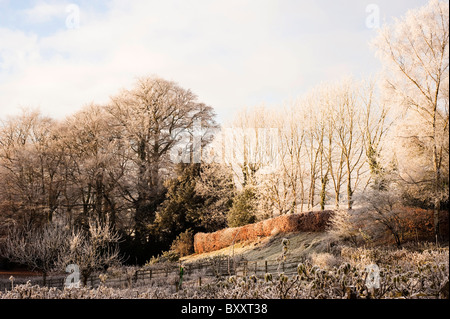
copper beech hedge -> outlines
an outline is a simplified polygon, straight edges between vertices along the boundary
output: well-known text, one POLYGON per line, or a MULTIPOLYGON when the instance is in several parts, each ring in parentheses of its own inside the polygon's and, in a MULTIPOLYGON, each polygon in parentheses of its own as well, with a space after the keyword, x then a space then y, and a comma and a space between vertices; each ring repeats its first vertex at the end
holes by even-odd
POLYGON ((290 233, 299 231, 310 232, 322 232, 326 230, 328 222, 333 211, 319 211, 296 214, 289 214, 265 220, 260 222, 239 227, 223 229, 212 233, 197 233, 194 237, 194 247, 195 253, 203 253, 218 250, 230 246, 233 242, 250 241, 276 234, 290 233))

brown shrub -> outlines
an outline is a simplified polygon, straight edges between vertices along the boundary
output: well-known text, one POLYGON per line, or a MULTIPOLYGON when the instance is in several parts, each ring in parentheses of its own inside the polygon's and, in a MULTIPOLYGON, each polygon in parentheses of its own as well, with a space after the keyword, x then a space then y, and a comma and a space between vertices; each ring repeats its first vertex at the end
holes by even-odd
POLYGON ((186 256, 192 254, 193 250, 193 232, 190 228, 184 232, 179 234, 177 238, 172 242, 170 251, 171 250, 179 254, 181 257, 186 256))
POLYGON ((307 232, 319 232, 326 231, 328 221, 333 211, 317 211, 298 214, 283 215, 275 218, 269 219, 256 223, 234 228, 229 228, 211 233, 197 233, 194 237, 194 249, 196 253, 203 253, 218 250, 229 246, 236 242, 248 241, 255 240, 259 238, 268 237, 276 233, 287 233, 300 231, 307 232))
MULTIPOLYGON (((370 210, 338 211, 334 214, 330 221, 332 227, 330 232, 338 237, 351 240, 353 244, 358 245, 363 239, 366 244, 376 245, 390 245, 395 244, 400 245, 409 242, 435 241, 433 210, 414 207, 401 206, 400 204, 392 208, 381 211, 370 210)), ((441 211, 439 215, 441 240, 448 242, 449 235, 448 222, 448 211, 441 211)))
MULTIPOLYGON (((402 221, 403 221, 404 233, 404 241, 416 240, 423 241, 434 241, 434 225, 433 210, 429 210, 418 208, 404 207, 399 214, 402 221)), ((448 241, 449 236, 448 221, 449 211, 440 211, 439 216, 440 228, 440 232, 442 239, 448 241)))

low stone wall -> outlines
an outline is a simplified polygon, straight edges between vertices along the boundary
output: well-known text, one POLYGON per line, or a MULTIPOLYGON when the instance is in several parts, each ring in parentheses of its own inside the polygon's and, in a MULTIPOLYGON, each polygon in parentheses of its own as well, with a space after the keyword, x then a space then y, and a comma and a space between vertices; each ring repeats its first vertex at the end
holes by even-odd
POLYGON ((223 229, 212 233, 197 233, 194 237, 194 247, 195 253, 203 253, 218 250, 230 246, 233 242, 249 241, 281 233, 288 233, 300 231, 307 232, 320 232, 325 231, 329 219, 333 211, 317 211, 304 213, 283 215, 275 218, 265 220, 260 222, 239 227, 223 229))

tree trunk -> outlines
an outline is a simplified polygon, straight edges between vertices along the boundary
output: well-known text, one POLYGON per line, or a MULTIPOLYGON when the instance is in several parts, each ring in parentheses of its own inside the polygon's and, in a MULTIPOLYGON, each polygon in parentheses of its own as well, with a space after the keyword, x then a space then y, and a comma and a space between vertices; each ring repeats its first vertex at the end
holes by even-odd
POLYGON ((347 206, 349 207, 346 207, 350 210, 352 209, 353 201, 353 197, 352 199, 353 192, 350 182, 349 182, 347 186, 347 197, 348 201, 347 206))
POLYGON ((322 179, 322 184, 320 196, 320 205, 322 212, 325 208, 326 198, 326 185, 328 181, 327 173, 322 179))
POLYGON ((347 207, 350 211, 352 209, 353 201, 353 192, 351 184, 351 176, 350 165, 348 161, 347 164, 347 171, 348 169, 347 178, 347 207))
POLYGON ((339 196, 339 190, 338 188, 335 192, 335 208, 338 209, 339 209, 340 205, 339 196))

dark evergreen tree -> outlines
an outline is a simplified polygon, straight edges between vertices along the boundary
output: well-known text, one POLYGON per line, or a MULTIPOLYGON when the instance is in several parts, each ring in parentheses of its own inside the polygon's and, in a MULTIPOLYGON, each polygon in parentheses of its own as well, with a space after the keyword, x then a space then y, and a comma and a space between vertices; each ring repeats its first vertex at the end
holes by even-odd
POLYGON ((254 191, 251 187, 246 187, 233 199, 233 203, 231 208, 228 214, 228 225, 231 227, 237 227, 252 223, 256 221, 256 214, 255 216, 256 208, 256 195, 254 191))

